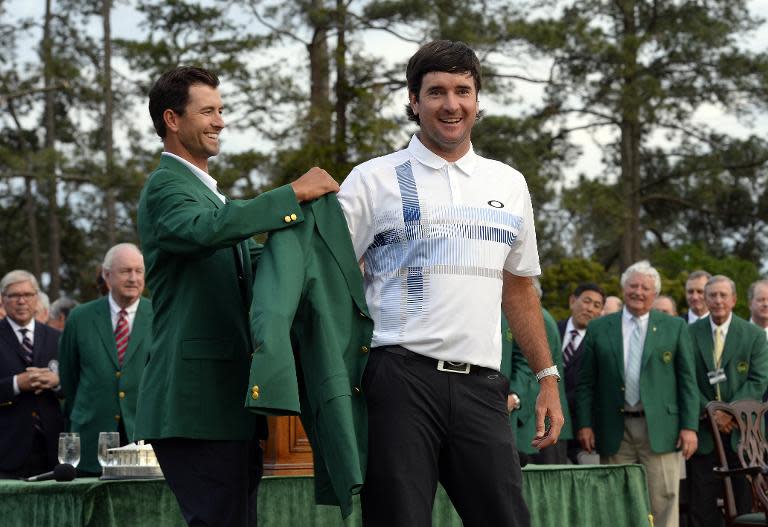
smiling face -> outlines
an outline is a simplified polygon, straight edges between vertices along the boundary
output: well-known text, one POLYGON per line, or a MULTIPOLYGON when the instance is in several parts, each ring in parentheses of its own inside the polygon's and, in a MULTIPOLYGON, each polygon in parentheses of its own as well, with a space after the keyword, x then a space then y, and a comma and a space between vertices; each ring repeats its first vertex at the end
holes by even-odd
POLYGON ((182 116, 170 109, 166 110, 164 116, 168 132, 175 135, 175 139, 171 137, 169 151, 187 160, 207 172, 207 164, 208 158, 215 156, 219 153, 219 135, 225 125, 222 117, 223 107, 221 96, 217 88, 201 84, 196 84, 189 87, 189 100, 182 116))
POLYGON ((750 303, 751 318, 754 322, 762 327, 768 327, 768 284, 759 284, 754 288, 753 297, 750 303))
POLYGON ((603 304, 603 296, 598 292, 591 290, 585 290, 577 297, 570 295, 569 302, 574 326, 578 329, 584 329, 591 320, 602 314, 603 304))
POLYGON ((104 269, 103 275, 109 287, 111 296, 119 306, 124 308, 129 306, 137 300, 143 291, 145 282, 144 275, 144 263, 142 254, 130 247, 122 247, 113 255, 110 269, 104 269))
POLYGON ((31 321, 35 314, 38 306, 38 292, 34 285, 31 281, 21 281, 8 286, 2 295, 2 300, 7 316, 12 319, 21 326, 25 326, 31 321))
POLYGON ((420 119, 420 129, 419 138, 424 146, 447 161, 452 162, 458 160, 469 151, 471 130, 476 121, 478 111, 477 92, 474 79, 470 73, 429 72, 423 76, 421 87, 417 98, 413 92, 409 94, 411 109, 420 119))
POLYGON ((653 277, 639 273, 633 273, 627 280, 624 286, 624 303, 628 311, 632 314, 639 317, 649 312, 656 297, 655 285, 653 277))
POLYGON ((705 301, 710 313, 711 320, 717 325, 723 324, 729 317, 736 303, 736 296, 730 283, 725 280, 720 280, 709 284, 705 289, 705 301))

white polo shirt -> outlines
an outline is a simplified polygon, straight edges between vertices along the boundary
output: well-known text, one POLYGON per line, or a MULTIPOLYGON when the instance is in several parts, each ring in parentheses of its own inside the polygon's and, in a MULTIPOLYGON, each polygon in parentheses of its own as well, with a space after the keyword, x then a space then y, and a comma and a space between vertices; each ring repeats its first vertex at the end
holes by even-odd
POLYGON ((401 345, 417 353, 437 359, 466 362, 499 370, 501 361, 500 310, 503 270, 519 276, 536 276, 540 271, 530 194, 524 178, 519 172, 500 162, 480 157, 472 149, 456 163, 449 163, 429 150, 414 135, 407 149, 368 161, 354 168, 341 187, 338 197, 347 220, 356 256, 364 259, 366 299, 374 322, 373 346, 401 345))

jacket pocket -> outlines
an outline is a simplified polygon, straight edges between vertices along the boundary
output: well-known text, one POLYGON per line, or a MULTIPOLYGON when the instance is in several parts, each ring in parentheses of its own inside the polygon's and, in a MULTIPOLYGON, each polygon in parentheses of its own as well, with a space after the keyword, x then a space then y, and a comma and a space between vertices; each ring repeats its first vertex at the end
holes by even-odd
POLYGON ((181 358, 187 360, 210 360, 229 361, 234 359, 234 347, 231 339, 203 338, 198 339, 187 339, 182 341, 181 358))
POLYGON ((668 403, 667 408, 668 413, 673 414, 678 414, 679 412, 678 406, 675 404, 669 404, 668 403))

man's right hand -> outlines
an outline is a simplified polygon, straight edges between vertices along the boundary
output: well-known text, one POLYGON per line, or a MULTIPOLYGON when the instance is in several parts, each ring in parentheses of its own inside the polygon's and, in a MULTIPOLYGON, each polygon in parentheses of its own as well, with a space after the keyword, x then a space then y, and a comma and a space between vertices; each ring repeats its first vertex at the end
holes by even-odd
POLYGON ((318 167, 314 167, 290 184, 299 202, 310 201, 330 192, 338 192, 340 189, 339 184, 323 169, 318 167))
POLYGON ((33 391, 36 389, 32 386, 31 375, 29 372, 25 371, 16 375, 16 380, 18 388, 20 392, 26 392, 33 391))
POLYGON ((581 448, 589 453, 592 453, 595 447, 595 442, 594 433, 592 428, 586 427, 578 430, 577 434, 577 438, 581 446, 581 448))

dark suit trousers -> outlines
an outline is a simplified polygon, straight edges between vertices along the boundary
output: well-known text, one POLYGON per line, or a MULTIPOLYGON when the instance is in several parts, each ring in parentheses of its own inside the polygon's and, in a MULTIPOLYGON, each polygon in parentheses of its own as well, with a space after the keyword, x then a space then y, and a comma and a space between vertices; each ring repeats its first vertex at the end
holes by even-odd
POLYGON ((369 421, 368 439, 369 443, 367 474, 361 497, 363 523, 364 527, 430 527, 433 504, 438 481, 443 485, 465 527, 524 527, 530 524, 529 513, 522 496, 522 475, 506 407, 508 380, 500 373, 483 367, 470 374, 441 372, 436 369, 436 361, 421 356, 396 354, 393 350, 409 353, 402 347, 388 347, 389 351, 372 349, 363 379, 363 390, 366 395, 369 421))
POLYGON ((190 527, 256 527, 257 491, 263 471, 263 454, 258 440, 255 436, 252 441, 202 440, 182 438, 163 439, 151 442, 168 485, 175 494, 185 520, 190 527))
MULTIPOLYGON (((723 515, 717 505, 717 499, 724 496, 724 485, 722 479, 714 475, 713 468, 720 465, 717 453, 713 451, 709 454, 695 454, 687 461, 686 470, 686 480, 689 492, 689 500, 688 527, 720 527, 724 525, 723 515)), ((731 479, 733 487, 737 510, 740 514, 749 512, 751 508, 751 490, 744 476, 731 479)), ((741 466, 735 454, 727 445, 726 452, 729 467, 733 468, 741 466)), ((730 445, 730 435, 722 435, 725 444, 730 445)))

